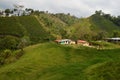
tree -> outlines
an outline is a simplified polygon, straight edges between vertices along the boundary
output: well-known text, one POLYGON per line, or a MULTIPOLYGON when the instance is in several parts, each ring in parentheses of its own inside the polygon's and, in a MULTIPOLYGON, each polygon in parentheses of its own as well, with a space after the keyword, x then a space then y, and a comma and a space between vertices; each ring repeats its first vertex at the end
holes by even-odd
POLYGON ((10 12, 11 13, 10 9, 7 9, 5 10, 6 16, 9 16, 10 12))
POLYGON ((100 11, 95 11, 95 14, 98 15, 102 15, 103 14, 102 10, 98 10, 100 11))
POLYGON ((7 36, 2 39, 0 39, 0 49, 13 49, 11 50, 17 49, 17 47, 19 43, 19 39, 17 37, 11 36, 7 36))
POLYGON ((25 11, 25 13, 26 11, 28 15, 29 13, 29 15, 34 13, 34 10, 30 8, 26 8, 25 11))
POLYGON ((97 40, 102 40, 107 37, 108 33, 104 31, 100 31, 100 33, 99 31, 96 37, 97 40))
POLYGON ((19 50, 20 48, 22 52, 23 50, 23 49, 26 45, 27 42, 26 39, 21 39, 21 41, 18 46, 19 50))
POLYGON ((113 36, 111 37, 120 37, 120 31, 116 30, 114 31, 113 32, 113 36))

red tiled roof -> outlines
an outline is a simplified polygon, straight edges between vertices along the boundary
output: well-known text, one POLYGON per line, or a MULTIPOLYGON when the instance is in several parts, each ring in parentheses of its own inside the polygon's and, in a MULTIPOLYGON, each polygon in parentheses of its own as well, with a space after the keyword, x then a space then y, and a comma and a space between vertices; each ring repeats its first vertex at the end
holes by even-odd
POLYGON ((82 43, 84 43, 88 41, 81 40, 77 40, 77 42, 82 43))
POLYGON ((60 42, 62 40, 55 40, 55 42, 60 42))

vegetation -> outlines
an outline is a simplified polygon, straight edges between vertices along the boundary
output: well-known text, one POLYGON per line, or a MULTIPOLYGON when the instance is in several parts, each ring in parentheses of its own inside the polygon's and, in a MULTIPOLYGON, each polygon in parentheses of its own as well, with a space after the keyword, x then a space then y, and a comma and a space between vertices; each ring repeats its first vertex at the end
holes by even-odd
POLYGON ((25 29, 19 22, 16 18, 17 17, 0 17, 0 35, 1 37, 6 35, 10 35, 18 37, 21 37, 25 35, 24 31, 25 33, 25 29))
POLYGON ((34 16, 20 16, 22 17, 18 17, 19 22, 21 23, 26 30, 26 37, 27 35, 30 39, 31 43, 36 43, 45 41, 49 39, 50 33, 49 35, 47 31, 46 33, 46 31, 43 27, 37 20, 34 16))
POLYGON ((0 39, 0 49, 9 49, 13 50, 17 49, 18 46, 20 42, 19 38, 12 36, 5 36, 4 38, 0 39))
POLYGON ((119 49, 114 49, 110 50, 104 49, 106 50, 99 50, 91 48, 84 47, 78 48, 80 47, 75 48, 51 43, 42 43, 44 44, 39 44, 32 46, 28 47, 24 49, 26 54, 25 54, 16 62, 11 64, 5 65, 6 66, 0 68, 0 80, 6 80, 4 79, 14 80, 18 79, 27 80, 66 80, 102 80, 100 79, 107 80, 117 80, 120 78, 119 71, 120 68, 119 67, 120 63, 119 62, 120 60, 119 49))
MULTIPOLYGON (((45 11, 35 11, 32 9, 26 9, 27 12, 31 12, 26 17, 25 14, 22 16, 20 16, 18 11, 18 16, 6 17, 0 17, 0 80, 116 80, 120 79, 120 67, 119 69, 120 63, 120 59, 119 50, 120 46, 117 44, 110 43, 103 41, 96 41, 99 40, 103 40, 104 38, 111 37, 120 37, 120 32, 119 17, 112 17, 111 15, 103 13, 102 11, 97 11, 91 16, 87 18, 78 18, 69 14, 60 13, 56 14, 49 13, 48 11, 44 12, 45 11), (81 39, 89 41, 93 48, 85 47, 77 45, 70 46, 54 44, 55 43, 46 43, 44 42, 52 41, 56 39, 60 39, 63 38, 69 38, 73 40, 76 40, 81 39), (12 64, 7 64, 10 63, 12 64)), ((6 15, 9 16, 10 10, 6 8, 6 15)))

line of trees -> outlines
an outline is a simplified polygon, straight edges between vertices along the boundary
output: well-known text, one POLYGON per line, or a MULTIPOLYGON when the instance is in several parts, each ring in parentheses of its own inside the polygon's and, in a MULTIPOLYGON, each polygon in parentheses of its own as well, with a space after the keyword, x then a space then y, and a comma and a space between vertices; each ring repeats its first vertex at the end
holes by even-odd
POLYGON ((34 12, 34 10, 30 8, 26 8, 25 10, 23 5, 12 5, 15 7, 13 9, 9 9, 9 8, 4 10, 0 10, 0 16, 4 16, 2 17, 9 16, 20 16, 29 15, 34 12))

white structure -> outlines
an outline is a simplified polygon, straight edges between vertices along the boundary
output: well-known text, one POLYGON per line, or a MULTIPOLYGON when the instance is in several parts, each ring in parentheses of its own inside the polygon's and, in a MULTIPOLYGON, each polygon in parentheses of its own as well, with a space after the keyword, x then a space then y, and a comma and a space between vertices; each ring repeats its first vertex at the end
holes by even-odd
POLYGON ((17 16, 18 16, 22 15, 24 6, 23 5, 15 4, 14 5, 15 9, 18 9, 13 13, 17 16))
POLYGON ((59 40, 56 40, 54 41, 60 44, 76 44, 75 41, 73 41, 69 39, 63 39, 59 40))
POLYGON ((106 38, 105 40, 109 42, 120 42, 120 38, 116 37, 118 38, 106 38))

